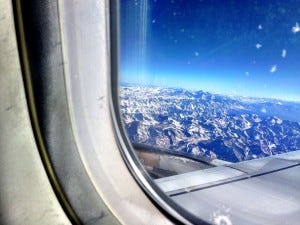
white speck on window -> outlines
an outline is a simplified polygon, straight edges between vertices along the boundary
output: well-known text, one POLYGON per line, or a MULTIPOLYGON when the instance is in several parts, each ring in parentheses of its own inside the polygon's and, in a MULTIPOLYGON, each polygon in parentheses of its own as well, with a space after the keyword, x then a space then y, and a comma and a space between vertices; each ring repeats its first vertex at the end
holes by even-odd
POLYGON ((288 50, 284 49, 282 51, 281 57, 282 55, 282 58, 285 58, 287 54, 287 51, 288 50))
POLYGON ((263 46, 259 43, 258 43, 254 46, 258 49, 259 49, 263 46))
POLYGON ((292 26, 292 31, 293 33, 297 33, 300 32, 300 27, 297 21, 296 24, 293 28, 292 26))
POLYGON ((220 225, 232 225, 232 223, 229 217, 225 215, 219 215, 217 216, 216 216, 214 220, 215 224, 220 225))
POLYGON ((273 149, 277 147, 276 146, 274 143, 270 143, 269 141, 268 147, 269 149, 273 149))
POLYGON ((199 56, 199 52, 195 51, 194 53, 196 57, 199 56))
POLYGON ((212 220, 213 224, 218 225, 232 225, 232 223, 229 212, 231 211, 229 210, 225 210, 227 211, 222 213, 220 212, 214 212, 212 218, 212 220))
POLYGON ((259 31, 260 30, 264 29, 263 28, 263 27, 260 23, 258 26, 259 31))
POLYGON ((153 18, 152 23, 155 23, 157 21, 154 19, 153 18))
POLYGON ((275 73, 277 70, 277 65, 272 65, 270 71, 271 73, 275 73))
POLYGON ((194 147, 192 150, 192 154, 195 155, 200 155, 201 153, 198 148, 194 147))
POLYGON ((184 31, 185 33, 185 29, 183 28, 179 31, 183 33, 184 31))
POLYGON ((266 108, 262 108, 261 111, 262 113, 266 113, 267 112, 266 108))

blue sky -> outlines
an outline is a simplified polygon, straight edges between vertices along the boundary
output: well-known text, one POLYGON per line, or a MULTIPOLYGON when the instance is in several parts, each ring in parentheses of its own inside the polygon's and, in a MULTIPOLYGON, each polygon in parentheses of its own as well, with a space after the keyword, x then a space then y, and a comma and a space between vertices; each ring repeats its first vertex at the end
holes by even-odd
POLYGON ((266 97, 300 101, 300 1, 255 0, 188 0, 126 0, 121 1, 120 27, 120 82, 137 83, 135 84, 166 86, 202 90, 223 94, 231 94, 247 96, 266 97))

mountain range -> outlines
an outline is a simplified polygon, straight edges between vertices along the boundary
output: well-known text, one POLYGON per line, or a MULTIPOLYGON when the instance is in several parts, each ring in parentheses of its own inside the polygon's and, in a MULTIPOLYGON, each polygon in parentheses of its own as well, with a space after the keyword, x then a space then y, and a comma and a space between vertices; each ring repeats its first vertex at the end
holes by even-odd
POLYGON ((193 91, 180 88, 144 87, 133 85, 128 85, 120 87, 120 101, 121 115, 127 135, 131 142, 144 144, 186 154, 195 158, 206 157, 223 160, 230 162, 236 162, 270 156, 300 149, 300 103, 284 101, 275 99, 220 95, 202 91, 193 91))

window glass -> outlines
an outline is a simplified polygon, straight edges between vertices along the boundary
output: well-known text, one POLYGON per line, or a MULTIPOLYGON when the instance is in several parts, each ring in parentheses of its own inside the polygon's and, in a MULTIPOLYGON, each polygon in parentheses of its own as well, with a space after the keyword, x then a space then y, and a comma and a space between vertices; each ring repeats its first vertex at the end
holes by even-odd
POLYGON ((214 224, 297 224, 300 219, 299 205, 300 137, 300 1, 296 0, 242 0, 130 0, 120 1, 119 94, 119 105, 124 128, 138 158, 157 186, 173 201, 193 216, 214 224))
POLYGON ((223 164, 263 158, 300 149, 300 67, 300 1, 265 1, 169 0, 164 1, 154 0, 129 0, 120 2, 121 9, 120 24, 120 104, 123 122, 129 138, 145 166, 152 167, 157 162, 155 153, 163 154, 166 160, 191 160, 189 168, 171 169, 166 175, 223 164))

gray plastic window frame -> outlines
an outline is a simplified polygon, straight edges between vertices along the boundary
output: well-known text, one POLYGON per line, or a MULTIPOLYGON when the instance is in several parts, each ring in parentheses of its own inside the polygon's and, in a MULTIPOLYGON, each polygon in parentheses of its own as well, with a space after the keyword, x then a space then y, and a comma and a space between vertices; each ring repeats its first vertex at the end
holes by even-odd
POLYGON ((128 141, 122 125, 119 112, 118 98, 118 42, 119 38, 118 31, 118 1, 98 1, 89 0, 85 1, 79 1, 73 4, 68 1, 58 1, 59 10, 64 68, 69 114, 79 155, 87 173, 96 190, 110 210, 124 224, 167 224, 175 222, 189 224, 193 223, 200 224, 207 224, 201 219, 190 214, 176 204, 158 188, 145 171, 135 155, 132 147, 128 141))
POLYGON ((117 144, 111 111, 110 63, 109 16, 109 2, 89 0, 83 2, 57 1, 43 2, 34 1, 29 4, 24 4, 20 1, 15 2, 15 20, 24 81, 32 125, 39 151, 52 186, 67 214, 74 224, 135 224, 172 224, 169 214, 157 207, 139 186, 124 162, 122 158, 117 144))

